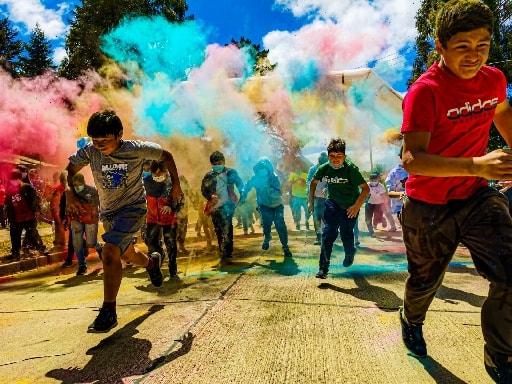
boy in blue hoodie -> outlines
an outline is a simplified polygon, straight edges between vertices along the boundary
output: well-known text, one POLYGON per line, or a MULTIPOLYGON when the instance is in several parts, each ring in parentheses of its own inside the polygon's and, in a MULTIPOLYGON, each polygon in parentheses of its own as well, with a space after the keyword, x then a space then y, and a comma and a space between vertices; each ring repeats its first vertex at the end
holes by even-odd
POLYGON ((257 202, 263 228, 264 240, 262 244, 262 249, 265 250, 269 249, 269 243, 271 239, 271 231, 272 223, 274 223, 280 239, 285 257, 293 257, 288 245, 288 234, 286 225, 284 219, 284 208, 282 200, 282 195, 281 184, 278 177, 274 172, 274 168, 268 158, 260 158, 253 168, 254 174, 245 185, 239 202, 243 203, 251 189, 255 188, 257 202))

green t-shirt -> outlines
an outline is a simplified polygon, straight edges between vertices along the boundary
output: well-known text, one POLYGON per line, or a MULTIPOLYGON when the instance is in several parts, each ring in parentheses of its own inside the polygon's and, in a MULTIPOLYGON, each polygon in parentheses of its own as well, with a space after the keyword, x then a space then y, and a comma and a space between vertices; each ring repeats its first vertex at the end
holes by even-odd
POLYGON ((346 209, 355 203, 360 194, 360 185, 366 183, 357 166, 346 159, 342 166, 338 169, 332 168, 328 162, 319 166, 313 178, 317 180, 322 180, 326 182, 328 186, 327 191, 327 198, 331 199, 342 208, 346 209))

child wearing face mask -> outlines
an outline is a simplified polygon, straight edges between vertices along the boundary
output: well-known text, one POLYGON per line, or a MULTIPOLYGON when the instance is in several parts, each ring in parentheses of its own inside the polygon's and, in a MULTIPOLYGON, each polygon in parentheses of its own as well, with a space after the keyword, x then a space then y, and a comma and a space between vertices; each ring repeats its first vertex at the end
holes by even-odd
POLYGON ((315 277, 322 279, 327 278, 333 245, 339 233, 344 247, 345 255, 343 266, 348 267, 352 265, 356 251, 354 239, 354 227, 361 207, 369 193, 369 187, 356 165, 345 157, 346 142, 340 138, 331 140, 327 148, 328 162, 320 165, 314 174, 309 187, 308 204, 309 213, 313 212, 316 186, 320 180, 325 180, 327 184, 327 195, 324 214, 325 224, 323 228, 319 266, 319 271, 315 277))
POLYGON ((370 191, 370 195, 368 200, 365 206, 365 220, 370 236, 374 236, 374 227, 379 223, 383 223, 383 228, 384 226, 385 220, 383 216, 386 191, 382 183, 380 183, 378 174, 374 173, 370 177, 368 184, 370 191))
POLYGON ((86 259, 89 248, 94 248, 101 258, 102 244, 98 242, 99 210, 99 197, 97 189, 93 186, 86 184, 83 174, 78 173, 73 176, 73 187, 76 193, 79 197, 82 203, 83 209, 79 214, 74 214, 69 216, 73 247, 78 261, 78 269, 76 275, 84 275, 87 271, 87 266, 86 259))
POLYGON ((40 199, 34 187, 30 184, 22 181, 22 172, 18 169, 13 169, 6 192, 5 206, 7 217, 9 221, 9 226, 11 245, 11 255, 6 259, 13 261, 20 259, 21 239, 23 230, 25 230, 26 234, 34 239, 35 245, 41 255, 46 254, 46 250, 41 238, 37 230, 37 219, 40 214, 40 199))
POLYGON ((210 162, 212 169, 203 178, 201 185, 201 192, 204 198, 207 199, 212 208, 210 213, 219 245, 219 251, 221 259, 231 259, 233 250, 233 224, 232 222, 235 208, 238 203, 238 198, 235 192, 234 187, 235 185, 240 195, 243 190, 243 183, 236 170, 225 166, 225 157, 221 152, 215 151, 210 156, 210 162))
POLYGON ((282 245, 282 249, 285 257, 293 257, 288 245, 288 233, 284 218, 284 208, 282 198, 281 184, 269 159, 265 158, 260 158, 253 168, 254 174, 246 184, 243 191, 240 200, 240 204, 244 203, 249 192, 254 188, 256 191, 256 198, 263 228, 264 239, 262 245, 263 250, 269 249, 269 243, 271 239, 271 228, 273 223, 275 226, 282 245))
POLYGON ((148 248, 148 253, 158 252, 162 257, 160 261, 163 263, 165 255, 161 239, 163 235, 163 243, 165 244, 169 260, 169 273, 170 277, 176 277, 178 272, 177 269, 177 254, 178 250, 177 243, 178 219, 177 212, 173 210, 171 203, 168 198, 172 183, 166 167, 163 161, 152 160, 150 167, 151 176, 147 176, 143 178, 144 187, 146 191, 147 208, 146 223, 146 231, 145 242, 148 248))

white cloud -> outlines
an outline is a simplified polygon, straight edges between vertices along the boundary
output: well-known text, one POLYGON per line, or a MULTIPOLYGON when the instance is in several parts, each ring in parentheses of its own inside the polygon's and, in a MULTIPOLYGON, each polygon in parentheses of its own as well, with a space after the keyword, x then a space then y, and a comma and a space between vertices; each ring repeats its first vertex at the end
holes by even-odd
POLYGON ((58 47, 54 50, 53 61, 54 65, 60 65, 60 64, 65 57, 67 57, 67 54, 64 47, 58 47))
MULTIPOLYGON (((295 17, 304 17, 313 20, 311 24, 303 27, 297 31, 272 31, 262 39, 266 49, 270 50, 269 59, 274 62, 278 62, 281 67, 286 67, 297 61, 302 62, 305 58, 318 59, 324 65, 327 61, 331 70, 340 70, 367 66, 373 61, 376 68, 388 69, 383 71, 392 76, 392 69, 404 72, 414 53, 413 47, 417 33, 415 26, 415 16, 422 1, 400 0, 291 0, 275 0, 275 5, 288 9, 295 17), (331 51, 325 51, 325 44, 332 44, 331 51), (327 52, 331 57, 327 59, 321 56, 327 52), (404 58, 404 54, 411 56, 404 58)), ((396 73, 393 78, 386 78, 387 82, 396 80, 396 73)))
POLYGON ((16 24, 22 33, 27 34, 38 24, 43 31, 47 40, 56 40, 64 38, 69 28, 64 21, 63 16, 67 10, 68 6, 66 3, 59 4, 57 10, 49 9, 44 6, 40 0, 0 0, 0 6, 7 7, 7 12, 9 19, 12 23, 16 24))

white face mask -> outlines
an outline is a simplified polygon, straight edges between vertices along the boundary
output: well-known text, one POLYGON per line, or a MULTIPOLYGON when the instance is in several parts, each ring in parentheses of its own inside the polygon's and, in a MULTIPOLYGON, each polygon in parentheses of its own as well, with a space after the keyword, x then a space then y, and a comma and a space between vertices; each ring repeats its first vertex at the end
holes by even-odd
POLYGON ((153 180, 156 182, 160 183, 165 181, 166 179, 166 175, 163 175, 159 176, 153 176, 153 180))
POLYGON ((378 186, 379 182, 370 182, 370 186, 374 187, 378 186))
POLYGON ((79 193, 83 191, 85 187, 86 186, 83 185, 79 186, 75 186, 74 188, 77 193, 79 193))

